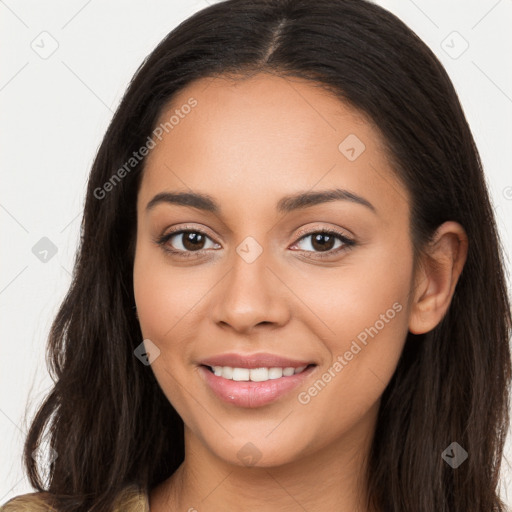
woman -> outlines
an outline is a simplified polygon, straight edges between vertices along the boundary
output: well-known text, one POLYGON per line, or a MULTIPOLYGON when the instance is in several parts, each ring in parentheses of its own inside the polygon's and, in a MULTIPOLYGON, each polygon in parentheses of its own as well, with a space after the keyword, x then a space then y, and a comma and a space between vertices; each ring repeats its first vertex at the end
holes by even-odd
POLYGON ((438 60, 418 37, 392 14, 364 0, 227 1, 207 7, 181 24, 162 41, 137 72, 110 125, 91 171, 73 282, 52 327, 49 340, 56 383, 32 423, 25 445, 25 464, 36 493, 15 498, 0 510, 112 511, 221 510, 451 511, 505 511, 496 489, 508 418, 510 310, 496 225, 477 149, 451 82, 438 60), (44 486, 33 454, 50 425, 50 445, 56 458, 49 466, 49 486, 44 486))

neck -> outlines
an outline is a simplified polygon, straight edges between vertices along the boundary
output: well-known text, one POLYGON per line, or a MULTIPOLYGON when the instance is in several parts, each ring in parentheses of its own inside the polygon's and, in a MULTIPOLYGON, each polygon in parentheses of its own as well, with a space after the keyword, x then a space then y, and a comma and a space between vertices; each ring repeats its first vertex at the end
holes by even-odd
POLYGON ((366 505, 366 473, 368 456, 373 436, 378 408, 374 407, 348 432, 332 443, 328 443, 320 450, 296 458, 291 462, 283 465, 266 467, 234 465, 216 457, 189 429, 185 427, 185 460, 174 474, 150 493, 150 512, 170 512, 176 510, 207 512, 222 510, 226 512, 238 511, 242 508, 247 511, 288 512, 303 510, 310 512, 332 510, 339 512, 368 512, 366 505))

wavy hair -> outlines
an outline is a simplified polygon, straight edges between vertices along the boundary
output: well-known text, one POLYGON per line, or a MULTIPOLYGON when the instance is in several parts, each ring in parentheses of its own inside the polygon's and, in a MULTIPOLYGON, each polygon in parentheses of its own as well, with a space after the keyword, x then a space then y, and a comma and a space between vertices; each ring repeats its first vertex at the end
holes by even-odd
POLYGON ((115 113, 93 163, 88 182, 79 249, 76 254, 72 282, 49 332, 46 359, 54 384, 32 420, 24 448, 24 465, 33 487, 51 493, 53 506, 61 512, 112 511, 117 494, 132 483, 148 490, 170 476, 184 460, 183 421, 165 397, 149 366, 142 365, 133 352, 143 339, 135 313, 132 277, 136 234, 136 200, 145 162, 143 158, 106 194, 97 193, 151 136, 158 118, 177 92, 197 79, 220 76, 247 77, 260 72, 305 79, 329 91, 370 119, 382 134, 396 174, 409 192, 412 212, 411 235, 415 250, 420 254, 438 226, 449 219, 461 223, 470 239, 467 259, 448 311, 437 327, 422 336, 409 333, 395 372, 383 394, 368 467, 368 508, 388 512, 505 512, 498 490, 500 467, 509 422, 508 403, 511 368, 509 342, 511 322, 502 251, 479 154, 451 80, 433 52, 397 16, 365 0, 229 0, 211 5, 189 17, 167 35, 139 67, 115 113), (467 451, 468 459, 455 470, 440 455, 454 441, 467 451), (58 457, 43 467, 31 455, 47 436, 58 457))

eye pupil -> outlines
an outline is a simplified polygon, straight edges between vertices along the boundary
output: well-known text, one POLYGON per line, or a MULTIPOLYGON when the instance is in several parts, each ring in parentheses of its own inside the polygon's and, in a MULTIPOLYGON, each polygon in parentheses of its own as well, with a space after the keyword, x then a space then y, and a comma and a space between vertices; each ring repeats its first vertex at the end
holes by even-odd
POLYGON ((315 235, 314 234, 313 239, 312 246, 316 249, 324 250, 328 250, 332 249, 335 238, 331 235, 323 233, 319 233, 315 235), (322 239, 326 239, 326 243, 322 243, 321 241, 322 239))
MULTIPOLYGON (((170 240, 175 237, 181 238, 181 244, 184 248, 175 250, 165 249, 169 252, 178 253, 183 256, 195 252, 201 253, 204 249, 205 243, 209 237, 200 231, 189 229, 184 229, 165 236, 158 240, 159 245, 168 244, 172 246, 170 240)), ((354 245, 354 242, 339 234, 334 232, 324 231, 320 230, 303 236, 301 240, 311 239, 310 244, 313 250, 305 250, 308 252, 325 253, 325 256, 332 254, 337 239, 342 242, 342 247, 338 252, 347 247, 354 245)), ((319 253, 317 257, 321 257, 319 253)))
POLYGON ((204 238, 205 238, 202 234, 195 232, 184 232, 183 235, 183 246, 188 250, 198 250, 202 249, 202 245, 204 245, 204 238))

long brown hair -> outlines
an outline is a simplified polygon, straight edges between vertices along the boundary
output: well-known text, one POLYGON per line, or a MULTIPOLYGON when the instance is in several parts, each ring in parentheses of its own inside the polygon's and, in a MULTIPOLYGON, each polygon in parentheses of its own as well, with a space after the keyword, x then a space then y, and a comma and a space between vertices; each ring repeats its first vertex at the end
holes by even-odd
POLYGON ((55 384, 33 419, 25 444, 24 463, 34 489, 50 491, 54 508, 63 512, 110 511, 118 492, 132 483, 148 490, 170 476, 184 459, 183 421, 163 394, 151 370, 133 355, 143 338, 135 314, 132 277, 136 228, 136 200, 144 164, 144 158, 104 193, 98 192, 146 141, 153 132, 157 118, 176 93, 196 79, 228 74, 247 75, 260 71, 311 80, 368 116, 383 134, 397 174, 410 192, 412 215, 411 234, 416 251, 421 251, 439 225, 449 219, 461 223, 469 238, 468 256, 447 314, 436 328, 425 335, 408 335, 398 366, 383 395, 368 470, 368 506, 387 512, 505 512, 497 491, 503 447, 508 427, 508 401, 511 372, 509 337, 512 323, 499 238, 477 148, 453 86, 445 70, 430 49, 394 15, 366 0, 230 0, 213 4, 185 20, 162 41, 139 68, 109 126, 91 169, 72 283, 51 328, 48 344, 48 365, 55 384), (58 457, 44 468, 31 456, 46 435, 58 457), (469 458, 456 468, 443 461, 442 454, 455 441, 467 452, 469 458), (48 474, 47 484, 41 475, 44 469, 48 474))

